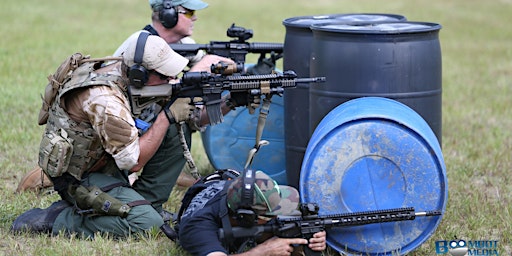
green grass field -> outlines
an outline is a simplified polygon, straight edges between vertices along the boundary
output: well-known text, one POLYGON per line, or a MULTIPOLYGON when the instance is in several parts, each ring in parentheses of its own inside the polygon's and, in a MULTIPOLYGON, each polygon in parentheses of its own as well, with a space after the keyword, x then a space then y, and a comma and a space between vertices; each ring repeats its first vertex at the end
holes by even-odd
MULTIPOLYGON (((440 23, 442 27, 440 34, 443 62, 443 129, 442 146, 449 184, 449 200, 444 218, 433 236, 410 255, 436 255, 435 241, 458 238, 468 240, 497 240, 500 255, 512 255, 512 182, 511 178, 512 164, 512 32, 508 18, 512 12, 512 0, 483 1, 479 0, 425 1, 418 0, 400 1, 363 0, 359 1, 326 0, 262 1, 210 0, 210 7, 198 13, 199 19, 195 25, 195 38, 198 43, 205 43, 211 40, 227 40, 225 33, 227 27, 234 23, 254 30, 254 42, 282 42, 285 34, 284 19, 295 16, 340 13, 388 13, 405 15, 408 20, 440 23)), ((40 104, 40 96, 47 82, 46 77, 56 69, 63 59, 76 51, 99 57, 110 55, 125 38, 149 22, 150 12, 147 1, 101 0, 77 1, 50 0, 46 1, 25 0, 21 1, 3 1, 0 12, 0 125, 0 255, 179 255, 184 253, 166 238, 156 234, 143 239, 130 238, 125 241, 117 241, 101 236, 91 242, 61 237, 29 236, 15 237, 8 233, 9 227, 17 215, 32 207, 47 207, 56 197, 52 195, 28 193, 18 195, 14 192, 21 177, 36 165, 39 141, 43 127, 36 125, 40 104)), ((203 169, 208 165, 199 136, 194 136, 193 155, 203 169)), ((166 207, 172 210, 177 208, 181 191, 175 191, 166 207)))

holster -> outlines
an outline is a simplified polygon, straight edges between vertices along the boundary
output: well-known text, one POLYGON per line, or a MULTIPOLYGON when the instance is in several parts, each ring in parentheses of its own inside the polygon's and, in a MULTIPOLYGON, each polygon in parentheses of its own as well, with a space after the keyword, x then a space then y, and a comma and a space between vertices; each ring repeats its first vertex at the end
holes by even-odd
POLYGON ((128 214, 131 209, 130 206, 104 192, 99 188, 97 186, 87 187, 80 185, 75 189, 74 198, 76 202, 76 206, 79 208, 78 212, 83 214, 102 215, 119 216, 123 218, 127 217, 128 214))

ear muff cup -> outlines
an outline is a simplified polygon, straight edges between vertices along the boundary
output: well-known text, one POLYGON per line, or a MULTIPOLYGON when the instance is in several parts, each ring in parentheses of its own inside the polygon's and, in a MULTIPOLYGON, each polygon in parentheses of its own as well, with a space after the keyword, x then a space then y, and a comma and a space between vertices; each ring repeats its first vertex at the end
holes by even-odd
POLYGON ((251 206, 253 204, 253 200, 255 181, 255 172, 249 169, 245 169, 243 173, 243 185, 241 198, 242 202, 241 201, 241 206, 236 212, 236 216, 238 224, 243 227, 252 227, 256 221, 257 215, 252 209, 251 206))
POLYGON ((128 75, 129 80, 131 85, 135 86, 135 87, 139 88, 143 87, 148 80, 148 72, 145 67, 142 66, 144 51, 145 46, 150 33, 143 31, 139 35, 136 46, 134 57, 134 64, 129 68, 128 75))
POLYGON ((178 22, 178 17, 179 17, 177 9, 172 3, 170 0, 167 0, 163 1, 163 7, 159 12, 159 17, 160 21, 164 27, 170 29, 174 27, 175 27, 178 22))

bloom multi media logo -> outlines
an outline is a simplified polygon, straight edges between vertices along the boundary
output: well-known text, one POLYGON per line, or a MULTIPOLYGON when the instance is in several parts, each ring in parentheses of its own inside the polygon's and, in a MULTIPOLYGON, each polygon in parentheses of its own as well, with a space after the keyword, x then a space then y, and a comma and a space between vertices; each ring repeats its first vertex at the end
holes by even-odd
POLYGON ((448 253, 454 256, 463 256, 476 255, 480 256, 495 255, 499 255, 498 248, 498 240, 467 240, 457 239, 455 236, 455 239, 450 241, 442 240, 435 242, 436 250, 436 254, 440 255, 448 253))

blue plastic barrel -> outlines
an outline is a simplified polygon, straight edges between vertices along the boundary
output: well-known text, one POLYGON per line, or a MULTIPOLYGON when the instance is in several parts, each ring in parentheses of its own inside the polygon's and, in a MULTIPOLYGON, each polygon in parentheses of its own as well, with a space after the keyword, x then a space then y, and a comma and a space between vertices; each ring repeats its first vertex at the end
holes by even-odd
MULTIPOLYGON (((405 21, 405 16, 394 14, 372 13, 341 13, 337 14, 302 16, 288 18, 283 21, 286 31, 284 42, 283 66, 284 70, 293 70, 297 73, 299 77, 309 77, 310 73, 310 62, 313 40, 313 34, 310 28, 312 25, 330 22, 337 22, 349 24, 364 23, 370 22, 375 23, 405 21)), ((312 132, 309 128, 309 117, 310 113, 309 96, 309 84, 299 84, 297 88, 288 92, 284 100, 286 134, 285 132, 286 155, 286 167, 288 178, 288 185, 298 188, 299 177, 299 173, 306 147, 312 132)))
MULTIPOLYGON (((215 169, 221 169, 230 168, 238 170, 243 170, 250 150, 255 146, 256 130, 260 108, 257 108, 254 114, 249 114, 247 108, 240 107, 235 110, 230 112, 224 116, 224 122, 214 126, 210 126, 201 134, 204 148, 210 162, 215 169)), ((255 170, 261 170, 265 172, 280 184, 286 184, 285 157, 284 134, 284 119, 283 97, 275 95, 270 99, 272 100, 266 122, 261 139, 269 141, 268 145, 260 147, 260 150, 256 154, 252 163, 251 168, 255 170)))
MULTIPOLYGON (((336 107, 323 118, 315 130, 307 147, 300 175, 300 190, 302 202, 314 202, 319 204, 321 215, 377 210, 406 207, 414 207, 416 211, 440 210, 444 213, 447 204, 448 188, 445 164, 439 143, 431 128, 419 114, 406 105, 391 99, 379 97, 363 97, 348 101, 336 107)), ((334 229, 328 230, 327 243, 333 248, 348 255, 405 255, 418 247, 432 235, 441 221, 442 216, 418 217, 412 221, 406 221, 382 223, 334 229)))

